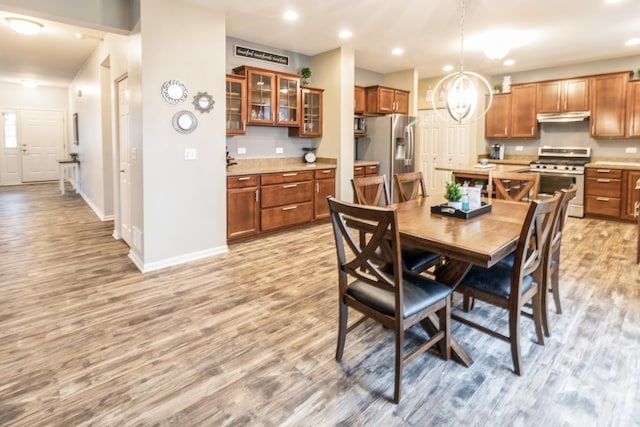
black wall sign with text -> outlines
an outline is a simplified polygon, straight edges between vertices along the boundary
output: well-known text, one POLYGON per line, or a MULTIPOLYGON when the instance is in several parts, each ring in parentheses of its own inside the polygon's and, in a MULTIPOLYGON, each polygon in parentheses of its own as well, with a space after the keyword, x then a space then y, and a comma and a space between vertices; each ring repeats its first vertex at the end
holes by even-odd
POLYGON ((289 66, 289 57, 272 53, 262 51, 241 46, 235 44, 234 48, 234 52, 235 56, 244 57, 277 64, 289 66))

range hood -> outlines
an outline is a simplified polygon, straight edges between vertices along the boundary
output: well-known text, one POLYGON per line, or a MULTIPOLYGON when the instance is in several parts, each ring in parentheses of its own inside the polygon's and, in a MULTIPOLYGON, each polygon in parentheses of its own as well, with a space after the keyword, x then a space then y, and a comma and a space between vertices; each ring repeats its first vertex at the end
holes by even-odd
POLYGON ((539 123, 549 123, 547 122, 556 123, 571 122, 582 121, 590 117, 590 112, 586 111, 587 112, 575 112, 553 113, 543 113, 537 114, 536 118, 539 123))

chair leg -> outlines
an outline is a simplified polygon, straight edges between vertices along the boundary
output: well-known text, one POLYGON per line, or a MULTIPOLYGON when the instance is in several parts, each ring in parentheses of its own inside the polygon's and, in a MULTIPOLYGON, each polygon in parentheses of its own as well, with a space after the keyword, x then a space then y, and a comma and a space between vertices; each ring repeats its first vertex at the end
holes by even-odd
MULTIPOLYGON (((537 294, 540 295, 541 315, 541 319, 544 336, 550 337, 550 331, 548 317, 548 291, 547 293, 548 286, 548 282, 547 278, 551 275, 547 274, 544 278, 541 287, 541 291, 537 294)), ((536 302, 532 301, 532 306, 536 302)), ((535 316, 535 307, 533 313, 535 316)))
POLYGON ((336 353, 336 360, 341 361, 345 344, 346 337, 347 331, 348 311, 348 307, 343 301, 339 301, 339 314, 338 337, 336 353))
POLYGON ((475 299, 472 297, 470 297, 466 295, 463 298, 463 310, 466 312, 472 311, 474 307, 475 299))
POLYGON ((541 292, 538 292, 533 296, 532 301, 532 308, 533 320, 539 344, 544 345, 543 324, 544 313, 542 311, 542 307, 541 300, 546 297, 541 297, 541 292))
POLYGON ((520 348, 520 310, 519 309, 515 310, 510 310, 509 315, 509 323, 510 339, 512 358, 513 363, 514 367, 514 372, 518 375, 522 375, 521 365, 520 348))
POLYGON ((394 394, 393 403, 399 403, 401 395, 401 387, 402 375, 404 360, 403 354, 404 338, 404 331, 398 329, 397 327, 395 332, 396 338, 395 371, 394 390, 394 394))
POLYGON ((560 301, 559 286, 559 269, 556 267, 551 275, 551 283, 554 300, 555 305, 556 309, 556 313, 561 314, 562 312, 560 301))

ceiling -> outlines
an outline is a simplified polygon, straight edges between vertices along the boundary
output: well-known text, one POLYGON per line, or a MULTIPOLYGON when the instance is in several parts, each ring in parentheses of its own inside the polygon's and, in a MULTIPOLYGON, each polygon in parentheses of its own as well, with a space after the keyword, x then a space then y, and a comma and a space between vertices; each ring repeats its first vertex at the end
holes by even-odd
MULTIPOLYGON (((640 45, 625 46, 625 41, 640 37, 640 0, 622 0, 610 4, 603 0, 508 0, 466 0, 464 25, 461 31, 461 4, 454 0, 374 0, 362 1, 328 0, 317 1, 303 0, 185 0, 189 2, 225 12, 227 36, 307 55, 315 55, 341 46, 354 49, 356 67, 380 73, 385 73, 416 68, 421 78, 444 75, 443 66, 448 64, 459 68, 461 33, 465 34, 464 69, 493 75, 621 57, 637 56, 640 69, 640 45), (505 67, 502 60, 489 60, 473 40, 489 30, 505 30, 518 31, 517 35, 501 36, 502 40, 514 41, 521 35, 525 40, 519 45, 513 46, 506 58, 514 59, 515 65, 505 67), (282 16, 289 7, 297 11, 299 19, 293 22, 283 21, 282 16), (337 32, 347 28, 354 34, 349 40, 340 39, 337 32), (404 55, 392 56, 391 50, 398 47, 404 50, 404 55)), ((0 10, 0 80, 18 82, 23 79, 36 79, 49 86, 67 86, 105 34, 99 31, 38 19, 45 26, 40 35, 30 37, 18 35, 9 29, 5 16, 17 16, 0 10), (75 33, 84 33, 87 37, 77 40, 75 33)))

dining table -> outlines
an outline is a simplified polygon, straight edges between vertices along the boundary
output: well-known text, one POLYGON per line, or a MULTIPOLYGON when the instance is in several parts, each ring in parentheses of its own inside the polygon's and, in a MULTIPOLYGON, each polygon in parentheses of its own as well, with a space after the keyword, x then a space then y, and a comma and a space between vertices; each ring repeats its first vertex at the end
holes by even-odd
MULTIPOLYGON (((442 196, 429 196, 391 205, 396 211, 400 239, 403 245, 409 245, 440 254, 446 258, 445 263, 434 271, 436 280, 455 289, 473 265, 488 268, 496 264, 505 257, 515 251, 530 204, 499 199, 482 199, 483 203, 491 206, 486 211, 470 218, 460 217, 438 210, 432 213, 432 207, 441 205, 446 202, 442 196)), ((471 358, 453 337, 451 343, 452 358, 466 366, 470 366, 472 362, 471 358)), ((432 319, 427 318, 422 324, 426 331, 431 334, 437 330, 432 319)))

